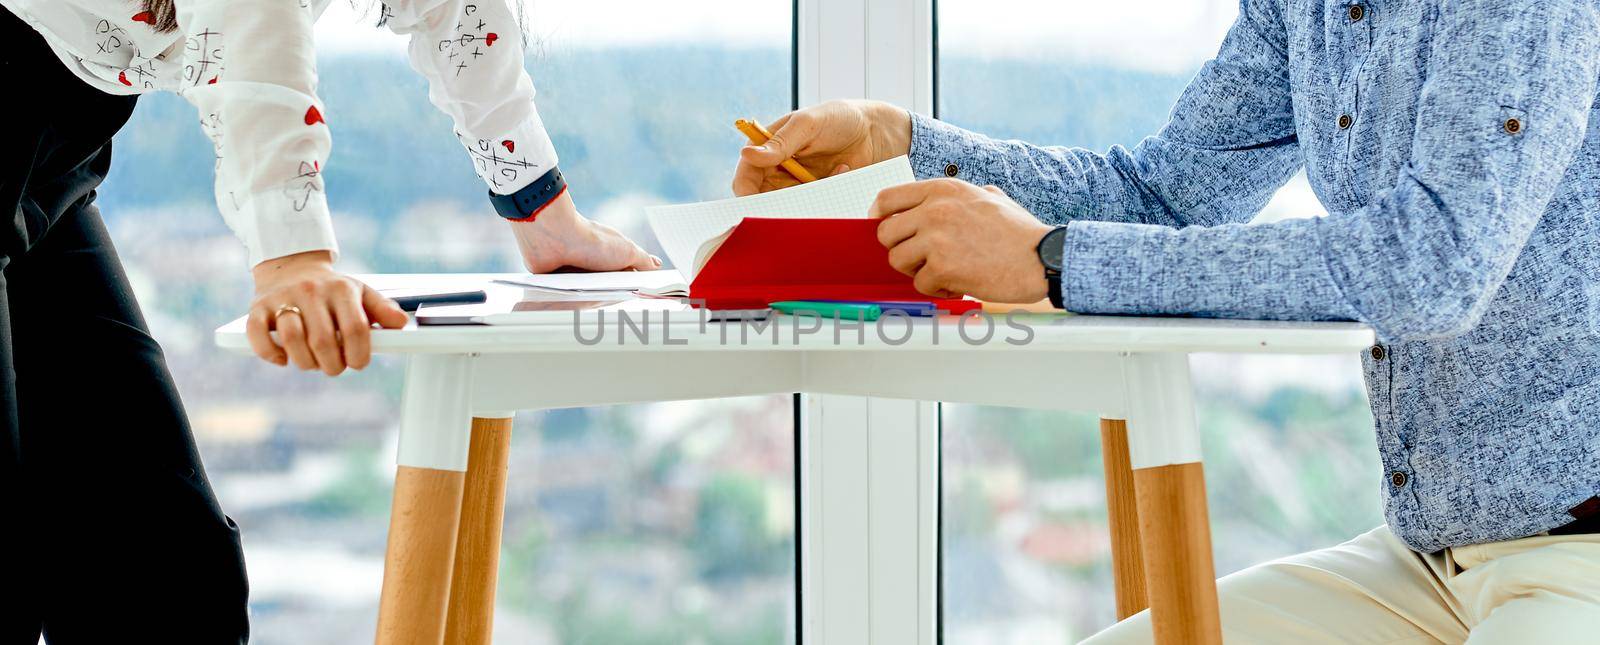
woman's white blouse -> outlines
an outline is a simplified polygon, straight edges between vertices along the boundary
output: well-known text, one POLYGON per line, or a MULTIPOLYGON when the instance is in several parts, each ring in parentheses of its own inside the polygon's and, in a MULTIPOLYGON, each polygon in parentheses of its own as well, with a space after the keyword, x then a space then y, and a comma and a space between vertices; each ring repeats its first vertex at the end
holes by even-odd
MULTIPOLYGON (((160 90, 176 91, 197 107, 201 126, 216 148, 216 200, 225 220, 248 248, 251 263, 310 250, 337 251, 322 176, 332 144, 326 122, 334 118, 317 97, 312 25, 330 0, 176 0, 179 29, 163 34, 153 28, 154 19, 129 0, 0 0, 3 5, 42 33, 61 61, 86 82, 109 93, 132 94, 160 90)), ((556 164, 558 158, 534 106, 535 89, 524 67, 520 25, 504 0, 386 0, 387 27, 410 38, 408 53, 412 66, 428 80, 430 101, 449 116, 480 177, 497 193, 508 194, 530 183, 556 164)))

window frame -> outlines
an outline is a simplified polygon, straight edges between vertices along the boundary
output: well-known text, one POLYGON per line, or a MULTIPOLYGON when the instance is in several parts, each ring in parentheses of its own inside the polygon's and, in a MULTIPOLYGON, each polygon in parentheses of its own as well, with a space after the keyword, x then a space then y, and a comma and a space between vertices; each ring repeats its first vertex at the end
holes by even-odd
MULTIPOLYGON (((940 640, 939 599, 939 406, 937 402, 806 393, 796 398, 800 528, 800 641, 805 644, 891 642, 931 643, 940 640)), ((799 107, 839 98, 866 98, 890 102, 923 114, 932 114, 935 106, 935 0, 795 0, 795 90, 799 107)))

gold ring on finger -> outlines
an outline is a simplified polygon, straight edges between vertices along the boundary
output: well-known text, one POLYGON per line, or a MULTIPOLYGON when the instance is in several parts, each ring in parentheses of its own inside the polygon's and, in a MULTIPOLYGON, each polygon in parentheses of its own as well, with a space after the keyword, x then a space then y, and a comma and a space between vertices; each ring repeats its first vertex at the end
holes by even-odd
POLYGON ((274 313, 274 320, 276 320, 286 313, 291 313, 299 316, 303 316, 301 309, 297 306, 290 304, 283 304, 278 306, 274 313))

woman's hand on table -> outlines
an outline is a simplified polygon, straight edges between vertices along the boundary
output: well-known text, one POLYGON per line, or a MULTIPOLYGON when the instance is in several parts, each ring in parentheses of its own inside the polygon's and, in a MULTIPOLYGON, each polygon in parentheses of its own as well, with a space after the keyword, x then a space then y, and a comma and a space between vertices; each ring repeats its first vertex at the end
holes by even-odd
POLYGON ((662 263, 614 228, 585 218, 578 211, 570 196, 563 193, 531 222, 510 222, 526 269, 532 273, 547 273, 563 267, 594 271, 649 270, 659 269, 662 263))
POLYGON ((257 292, 247 318, 247 336, 254 353, 268 362, 278 365, 293 364, 303 370, 319 370, 331 376, 341 374, 347 367, 359 370, 369 365, 371 350, 371 324, 376 323, 385 328, 400 328, 407 323, 407 315, 395 303, 363 283, 333 269, 331 254, 325 251, 313 251, 264 261, 252 269, 257 292), (277 343, 272 338, 272 331, 277 331, 277 343))
POLYGON ((767 127, 773 137, 763 146, 747 146, 742 149, 733 184, 733 193, 739 197, 794 186, 800 182, 778 165, 791 157, 819 178, 862 167, 909 153, 911 124, 909 113, 888 103, 860 100, 835 100, 789 113, 767 127))

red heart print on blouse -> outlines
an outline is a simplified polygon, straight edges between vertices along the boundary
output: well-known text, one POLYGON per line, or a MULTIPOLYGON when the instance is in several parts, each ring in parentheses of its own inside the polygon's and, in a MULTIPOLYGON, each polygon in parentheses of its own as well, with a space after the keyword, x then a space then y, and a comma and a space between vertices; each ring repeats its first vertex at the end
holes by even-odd
POLYGON ((309 107, 304 116, 304 123, 309 126, 320 123, 325 124, 325 120, 317 107, 313 105, 314 106, 309 107))
POLYGON ((501 143, 502 146, 506 148, 508 152, 514 153, 515 149, 515 145, 514 141, 510 140, 503 140, 501 143))
POLYGON ((141 11, 132 16, 133 21, 145 23, 152 26, 156 24, 156 19, 151 11, 141 11))
POLYGON ((132 86, 132 83, 127 79, 126 75, 126 71, 121 71, 123 72, 119 72, 118 81, 126 86, 132 86))
POLYGON ((485 35, 486 46, 492 46, 496 41, 499 38, 497 34, 493 32, 490 32, 485 35))

